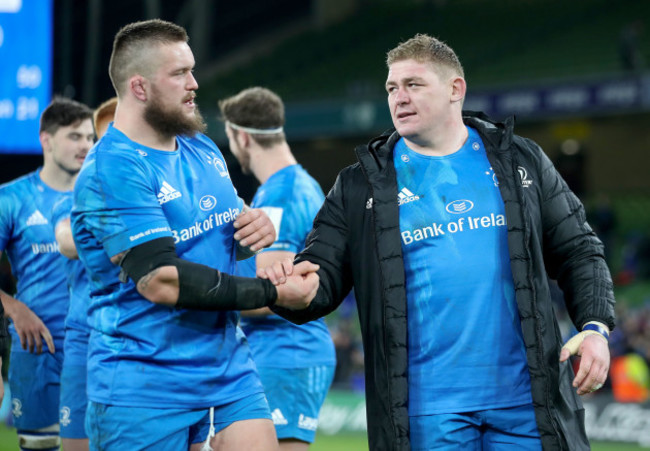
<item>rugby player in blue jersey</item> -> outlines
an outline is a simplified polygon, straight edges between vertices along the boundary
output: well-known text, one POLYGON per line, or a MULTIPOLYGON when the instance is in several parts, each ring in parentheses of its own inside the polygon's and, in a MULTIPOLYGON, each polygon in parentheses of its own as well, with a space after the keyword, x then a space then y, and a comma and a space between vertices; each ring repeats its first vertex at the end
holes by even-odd
MULTIPOLYGON (((61 388, 59 425, 63 451, 88 451, 88 438, 85 432, 84 423, 88 398, 86 394, 87 350, 89 331, 87 319, 87 309, 89 297, 87 275, 77 253, 71 230, 70 215, 73 200, 71 191, 63 194, 53 207, 52 220, 60 252, 67 257, 66 268, 70 301, 65 323, 64 360, 61 375, 61 388)), ((118 98, 113 97, 100 105, 93 113, 93 123, 97 139, 101 138, 112 121, 118 98)))
MULTIPOLYGON (((586 222, 584 209, 537 144, 513 133, 513 119, 495 123, 482 113, 462 112, 466 90, 463 69, 452 48, 428 35, 417 35, 388 52, 386 90, 394 129, 357 148, 358 163, 342 171, 318 214, 304 250, 295 260, 319 263, 320 288, 306 311, 276 311, 297 322, 312 320, 333 311, 354 285, 364 343, 369 444, 372 450, 494 449, 590 449, 584 426, 584 412, 579 396, 599 389, 606 380, 609 365, 608 334, 614 323, 612 283, 601 243, 586 222), (557 280, 564 293, 568 311, 579 333, 563 347, 546 276, 557 280), (575 377, 567 358, 576 352, 583 357, 575 377)), ((292 267, 286 261, 269 267, 265 272, 277 284, 292 267)))
POLYGON ((88 408, 85 421, 91 449, 114 450, 135 449, 175 450, 209 448, 221 450, 277 450, 277 441, 267 401, 244 336, 238 325, 238 311, 276 304, 295 308, 304 307, 305 294, 317 290, 316 264, 303 265, 305 276, 294 277, 287 288, 276 289, 269 281, 231 276, 237 258, 246 258, 275 241, 275 231, 267 215, 259 209, 247 210, 234 188, 220 150, 204 133, 205 125, 194 101, 198 85, 193 75, 194 59, 184 28, 157 19, 125 25, 116 35, 108 71, 119 99, 113 123, 89 153, 75 188, 71 221, 76 248, 90 278, 88 365, 88 408))
POLYGON ((89 296, 87 275, 83 266, 78 257, 72 236, 70 221, 70 213, 72 206, 72 192, 62 194, 53 207, 52 222, 60 252, 67 257, 65 268, 69 293, 69 306, 65 321, 64 358, 61 375, 59 418, 60 435, 64 451, 88 451, 88 441, 84 426, 87 401, 86 389, 88 328, 87 319, 87 308, 89 296))
MULTIPOLYGON (((237 263, 237 274, 255 278, 256 267, 264 267, 284 258, 293 259, 296 253, 303 249, 307 234, 311 229, 314 217, 324 200, 324 195, 318 183, 297 163, 286 140, 283 128, 285 122, 284 105, 280 97, 266 88, 254 87, 218 102, 231 149, 245 173, 252 173, 261 184, 250 205, 265 211, 274 223, 277 240, 257 256, 237 263)), ((269 402, 281 450, 307 450, 315 437, 319 412, 333 378, 336 362, 334 345, 325 321, 321 319, 298 326, 276 315, 267 306, 260 309, 242 312, 240 324, 246 335, 269 402)))
POLYGON ((55 98, 42 114, 40 124, 40 137, 44 158, 42 168, 0 187, 0 248, 6 251, 17 281, 17 292, 14 297, 0 290, 0 297, 7 316, 11 319, 12 344, 9 383, 12 395, 12 411, 21 449, 59 449, 59 404, 60 376, 63 359, 64 322, 69 302, 65 271, 65 258, 59 252, 52 224, 52 206, 62 194, 71 190, 84 159, 93 142, 92 110, 78 102, 63 98, 55 98), (49 352, 42 352, 45 344, 49 352))
MULTIPOLYGON (((2 354, 9 341, 9 335, 6 321, 4 315, 4 309, 0 301, 0 374, 2 371, 2 354)), ((0 403, 1 405, 4 397, 4 379, 0 383, 0 403)))

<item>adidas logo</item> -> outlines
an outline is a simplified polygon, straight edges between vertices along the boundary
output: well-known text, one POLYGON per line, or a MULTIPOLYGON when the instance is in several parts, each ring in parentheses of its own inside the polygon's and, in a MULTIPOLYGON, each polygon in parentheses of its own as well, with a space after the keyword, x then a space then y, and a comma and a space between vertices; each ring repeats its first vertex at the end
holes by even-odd
POLYGON ((182 196, 182 194, 171 186, 170 184, 164 181, 161 189, 157 196, 160 205, 161 205, 170 201, 178 198, 182 196))
POLYGON ((286 425, 289 423, 283 415, 279 408, 277 408, 271 412, 272 420, 275 426, 276 425, 286 425))
POLYGON ((43 225, 48 224, 48 221, 42 214, 39 210, 37 210, 27 219, 26 226, 43 225))
POLYGON ((421 198, 417 195, 415 195, 405 187, 398 193, 398 205, 400 206, 406 203, 418 200, 421 198))

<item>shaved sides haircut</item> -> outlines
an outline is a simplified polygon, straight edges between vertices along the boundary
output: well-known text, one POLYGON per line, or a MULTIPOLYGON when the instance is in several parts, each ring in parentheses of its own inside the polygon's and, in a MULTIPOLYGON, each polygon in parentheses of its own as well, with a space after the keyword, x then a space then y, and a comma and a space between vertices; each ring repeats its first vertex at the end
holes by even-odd
POLYGON ((188 42, 189 38, 185 29, 173 23, 157 19, 153 19, 129 24, 123 27, 115 36, 109 67, 109 74, 115 90, 119 97, 123 94, 127 80, 135 74, 139 74, 145 77, 154 70, 156 53, 151 49, 158 45, 162 45, 180 42, 188 42))
POLYGON ((387 53, 386 63, 389 68, 393 63, 410 59, 414 60, 420 63, 431 63, 438 72, 445 69, 452 72, 456 75, 464 78, 464 71, 459 59, 452 48, 442 41, 425 34, 416 34, 413 38, 401 43, 396 47, 387 53))

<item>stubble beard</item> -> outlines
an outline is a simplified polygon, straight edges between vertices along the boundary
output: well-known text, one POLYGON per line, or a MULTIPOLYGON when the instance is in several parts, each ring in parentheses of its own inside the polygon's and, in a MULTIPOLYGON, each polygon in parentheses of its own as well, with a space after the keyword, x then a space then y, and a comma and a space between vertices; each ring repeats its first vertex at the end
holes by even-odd
POLYGON ((81 165, 77 166, 77 164, 69 164, 53 155, 52 158, 51 163, 57 167, 59 171, 66 174, 71 177, 76 176, 80 171, 81 165))
POLYGON ((250 162, 250 155, 248 154, 242 154, 237 158, 238 160, 243 174, 247 175, 251 175, 250 162))
POLYGON ((237 161, 243 174, 247 175, 251 174, 250 165, 250 154, 243 149, 239 148, 235 140, 230 140, 231 146, 231 152, 237 161))
POLYGON ((66 173, 68 176, 72 177, 77 176, 81 169, 81 167, 79 167, 71 168, 62 164, 57 163, 57 165, 61 171, 66 173))

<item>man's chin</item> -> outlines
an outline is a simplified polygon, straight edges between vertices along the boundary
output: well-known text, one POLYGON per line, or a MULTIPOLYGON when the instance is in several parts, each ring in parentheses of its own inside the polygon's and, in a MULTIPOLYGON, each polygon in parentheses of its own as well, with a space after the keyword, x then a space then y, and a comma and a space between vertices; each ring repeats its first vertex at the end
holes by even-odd
POLYGON ((82 166, 81 165, 77 165, 79 166, 69 167, 65 168, 65 172, 69 174, 70 176, 74 176, 77 175, 80 171, 82 166))
POLYGON ((412 137, 417 136, 417 134, 413 128, 409 126, 401 125, 397 125, 396 129, 400 136, 408 139, 408 138, 412 137))

